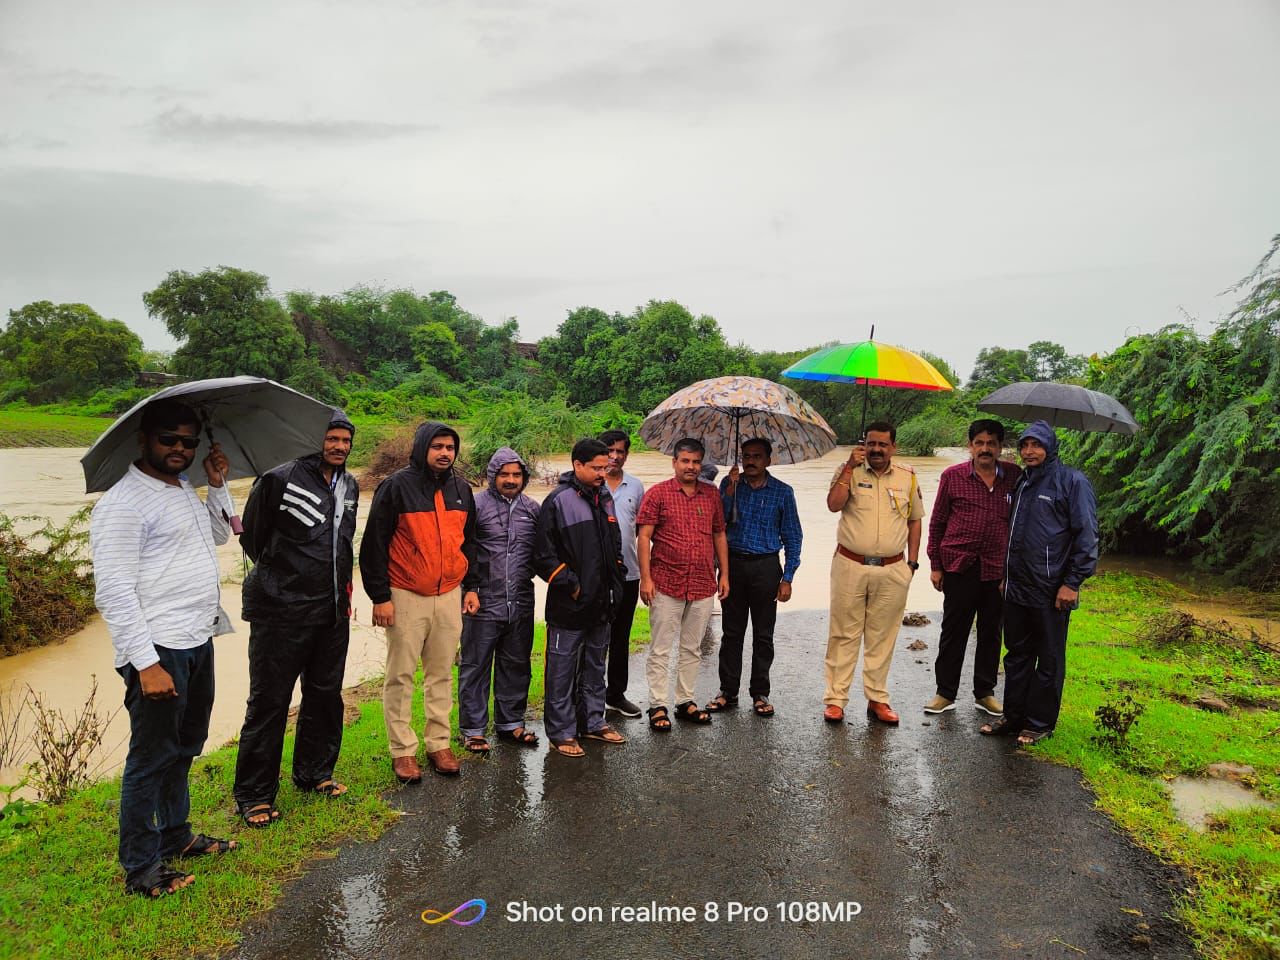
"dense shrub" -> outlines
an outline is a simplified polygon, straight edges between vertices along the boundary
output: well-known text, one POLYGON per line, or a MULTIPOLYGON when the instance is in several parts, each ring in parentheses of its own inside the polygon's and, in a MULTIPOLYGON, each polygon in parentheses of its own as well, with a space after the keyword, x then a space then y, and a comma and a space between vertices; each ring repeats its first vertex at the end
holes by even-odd
POLYGON ((88 538, 86 523, 90 507, 86 505, 60 527, 47 520, 34 534, 24 535, 17 530, 18 522, 38 520, 34 517, 12 517, 0 512, 0 655, 6 655, 63 638, 79 628, 94 610, 94 584, 83 554, 88 538))

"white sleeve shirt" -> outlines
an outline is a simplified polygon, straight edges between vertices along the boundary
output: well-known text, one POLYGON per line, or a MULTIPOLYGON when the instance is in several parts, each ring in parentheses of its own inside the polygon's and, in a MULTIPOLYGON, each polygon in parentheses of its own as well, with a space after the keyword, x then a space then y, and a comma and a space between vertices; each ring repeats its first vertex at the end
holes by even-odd
POLYGON ((157 645, 173 649, 191 649, 230 629, 227 616, 220 608, 220 578, 215 546, 228 542, 233 505, 227 487, 209 487, 205 503, 184 478, 176 486, 146 475, 134 464, 126 474, 96 504, 91 515, 90 542, 96 586, 95 602, 111 633, 117 669, 129 662, 139 671, 158 662, 157 645))

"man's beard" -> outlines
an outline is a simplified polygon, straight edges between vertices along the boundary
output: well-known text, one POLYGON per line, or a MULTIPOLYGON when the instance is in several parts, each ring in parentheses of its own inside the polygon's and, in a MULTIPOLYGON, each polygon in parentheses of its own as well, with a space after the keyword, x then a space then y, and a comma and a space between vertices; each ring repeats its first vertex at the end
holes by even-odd
POLYGON ((188 470, 194 458, 183 457, 182 466, 174 467, 167 462, 170 454, 158 456, 152 451, 147 451, 146 460, 149 466, 161 473, 172 476, 177 476, 188 470))

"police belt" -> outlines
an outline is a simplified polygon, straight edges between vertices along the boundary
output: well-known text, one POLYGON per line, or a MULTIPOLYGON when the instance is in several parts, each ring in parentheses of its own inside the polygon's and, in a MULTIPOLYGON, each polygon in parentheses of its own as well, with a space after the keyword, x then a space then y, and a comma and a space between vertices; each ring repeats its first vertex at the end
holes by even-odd
POLYGON ((836 549, 837 553, 855 562, 870 566, 887 566, 903 560, 905 554, 901 553, 890 557, 867 557, 849 550, 838 543, 836 549))

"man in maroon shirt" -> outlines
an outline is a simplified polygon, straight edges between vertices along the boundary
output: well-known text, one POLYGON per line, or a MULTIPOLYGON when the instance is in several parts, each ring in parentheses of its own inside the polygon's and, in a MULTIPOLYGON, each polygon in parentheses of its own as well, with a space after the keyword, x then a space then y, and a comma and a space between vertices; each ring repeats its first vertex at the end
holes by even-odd
POLYGON ((1004 427, 996 420, 983 419, 973 422, 968 430, 970 461, 949 467, 942 474, 929 526, 927 551, 934 588, 944 593, 943 618, 938 652, 935 664, 936 694, 924 708, 924 713, 937 714, 954 710, 969 633, 977 616, 977 640, 974 659, 973 688, 976 709, 998 717, 1004 709, 994 695, 1001 643, 1002 598, 998 587, 1003 576, 1008 534, 1008 520, 1013 491, 1022 472, 1016 464, 999 460, 1004 438, 1004 427))
POLYGON ((645 493, 636 517, 638 562, 640 570, 639 598, 650 608, 651 644, 646 672, 650 691, 649 724, 654 730, 669 731, 672 725, 668 714, 669 664, 672 645, 678 645, 675 717, 704 725, 712 721, 709 712, 699 709, 694 700, 694 686, 700 662, 700 646, 716 594, 723 600, 729 591, 726 527, 719 492, 714 486, 698 481, 705 451, 701 442, 687 437, 677 442, 673 459, 674 478, 655 485, 645 493), (718 585, 716 575, 717 559, 720 572, 718 585))

